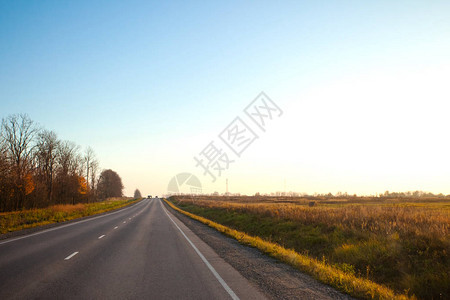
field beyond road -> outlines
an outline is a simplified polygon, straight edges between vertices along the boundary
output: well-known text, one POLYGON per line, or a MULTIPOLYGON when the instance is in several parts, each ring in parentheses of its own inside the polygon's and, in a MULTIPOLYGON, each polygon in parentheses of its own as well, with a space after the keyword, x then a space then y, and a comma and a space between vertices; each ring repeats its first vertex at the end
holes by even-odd
POLYGON ((193 197, 174 196, 169 199, 181 209, 229 227, 280 245, 285 248, 294 250, 300 254, 321 261, 335 269, 360 278, 365 278, 389 288, 400 294, 405 294, 422 299, 450 299, 450 262, 448 254, 450 250, 450 201, 446 199, 381 199, 373 198, 325 199, 287 198, 265 197, 209 197, 205 196, 193 197))
POLYGON ((80 203, 73 205, 68 204, 60 205, 55 205, 45 208, 10 212, 0 213, 0 234, 46 225, 50 224, 63 222, 75 219, 102 213, 129 205, 134 203, 141 199, 119 198, 111 198, 105 201, 90 203, 80 203))

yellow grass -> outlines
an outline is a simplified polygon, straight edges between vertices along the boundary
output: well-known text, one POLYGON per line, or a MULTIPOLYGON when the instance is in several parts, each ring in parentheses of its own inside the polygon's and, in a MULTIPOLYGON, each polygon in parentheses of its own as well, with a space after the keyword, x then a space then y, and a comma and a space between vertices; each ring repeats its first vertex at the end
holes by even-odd
POLYGON ((128 198, 112 198, 105 201, 92 203, 81 203, 73 205, 68 204, 60 205, 56 205, 41 209, 36 209, 12 212, 0 213, 0 234, 25 229, 32 228, 49 224, 62 222, 92 215, 97 214, 116 209, 132 204, 138 201, 128 198))
MULTIPOLYGON (((195 200, 194 205, 211 208, 219 208, 231 210, 239 210, 267 216, 294 220, 304 222, 308 224, 325 224, 389 235, 395 233, 411 234, 438 237, 444 237, 450 235, 450 210, 446 208, 438 210, 431 206, 420 206, 416 204, 414 206, 404 205, 372 205, 366 206, 349 204, 339 206, 331 205, 327 206, 325 205, 310 207, 304 205, 276 203, 238 203, 209 200, 195 200)), ((182 200, 185 202, 189 202, 193 203, 192 200, 182 200)))

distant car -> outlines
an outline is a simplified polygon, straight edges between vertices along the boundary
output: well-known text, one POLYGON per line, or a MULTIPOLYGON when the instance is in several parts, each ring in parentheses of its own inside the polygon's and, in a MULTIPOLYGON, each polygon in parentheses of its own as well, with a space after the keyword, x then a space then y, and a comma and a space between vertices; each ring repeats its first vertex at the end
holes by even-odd
POLYGON ((152 198, 152 196, 150 195, 148 195, 148 198, 152 198))
POLYGON ((158 198, 158 196, 155 196, 155 198, 158 198))

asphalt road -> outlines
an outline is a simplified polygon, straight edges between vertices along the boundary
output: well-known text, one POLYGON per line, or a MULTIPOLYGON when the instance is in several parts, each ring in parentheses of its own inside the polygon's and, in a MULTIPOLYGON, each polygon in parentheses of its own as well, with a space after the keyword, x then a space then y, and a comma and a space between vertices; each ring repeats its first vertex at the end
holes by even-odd
POLYGON ((165 208, 160 199, 146 199, 135 205, 115 212, 19 237, 0 241, 0 299, 265 299, 264 295, 221 258, 180 221, 165 208))

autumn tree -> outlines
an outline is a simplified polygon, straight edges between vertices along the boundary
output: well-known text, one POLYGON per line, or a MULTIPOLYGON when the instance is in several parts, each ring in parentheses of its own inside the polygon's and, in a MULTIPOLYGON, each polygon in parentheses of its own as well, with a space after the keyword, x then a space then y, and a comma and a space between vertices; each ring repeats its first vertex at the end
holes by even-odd
POLYGON ((122 197, 123 186, 122 181, 119 175, 114 171, 110 169, 103 171, 100 175, 97 187, 97 191, 99 199, 106 199, 112 197, 122 197))
POLYGON ((1 137, 6 148, 6 157, 10 163, 12 179, 13 179, 14 187, 11 195, 14 205, 15 210, 19 209, 25 206, 25 197, 29 192, 32 168, 32 156, 34 147, 33 143, 34 139, 38 132, 38 128, 28 115, 22 114, 11 115, 4 119, 2 121, 1 137))
MULTIPOLYGON (((60 141, 54 132, 40 129, 27 115, 15 114, 2 119, 0 129, 0 211, 8 211, 46 206, 54 204, 60 204, 84 202, 98 198, 96 191, 99 165, 92 148, 88 148, 84 153, 80 153, 80 147, 69 141, 60 141)), ((107 188, 105 194, 117 195, 121 196, 123 187, 119 176, 118 183, 111 185, 120 189, 107 188)))
POLYGON ((137 199, 138 198, 142 198, 142 197, 141 193, 139 189, 136 189, 134 192, 134 198, 137 199))

